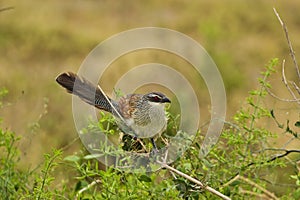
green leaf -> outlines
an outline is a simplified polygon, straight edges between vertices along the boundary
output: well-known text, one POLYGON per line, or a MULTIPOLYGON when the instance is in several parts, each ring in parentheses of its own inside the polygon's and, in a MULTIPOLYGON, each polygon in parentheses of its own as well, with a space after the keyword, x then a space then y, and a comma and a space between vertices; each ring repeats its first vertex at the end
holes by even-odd
POLYGON ((297 121, 295 124, 295 126, 300 128, 300 121, 297 121))
POLYGON ((298 180, 298 176, 296 175, 290 175, 291 178, 297 180, 298 180))
POLYGON ((89 160, 87 159, 90 159, 98 158, 104 155, 102 154, 89 154, 91 155, 87 155, 82 158, 89 160))
POLYGON ((184 163, 183 166, 186 171, 188 171, 192 170, 192 166, 191 163, 184 163))
POLYGON ((140 176, 139 179, 140 181, 147 182, 151 182, 152 181, 150 177, 146 175, 145 176, 144 174, 140 176))
POLYGON ((8 94, 8 90, 5 88, 0 88, 0 97, 3 97, 7 95, 8 94))
POLYGON ((205 166, 211 168, 214 166, 208 161, 208 160, 204 159, 202 160, 205 166))
POLYGON ((80 157, 75 155, 71 155, 64 158, 65 161, 75 162, 78 162, 80 159, 80 157))

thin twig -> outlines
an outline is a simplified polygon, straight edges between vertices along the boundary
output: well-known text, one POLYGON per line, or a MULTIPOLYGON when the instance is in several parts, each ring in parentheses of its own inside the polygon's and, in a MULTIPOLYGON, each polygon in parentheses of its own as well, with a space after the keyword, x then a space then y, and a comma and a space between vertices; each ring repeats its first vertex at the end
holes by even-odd
POLYGON ((82 193, 87 190, 94 186, 94 185, 99 184, 102 182, 98 179, 94 181, 85 187, 78 191, 75 197, 75 200, 76 200, 80 197, 81 193, 82 193))
POLYGON ((291 83, 294 87, 295 89, 298 93, 299 95, 300 93, 300 89, 295 82, 291 82, 291 83))
POLYGON ((80 139, 80 137, 78 136, 76 137, 70 142, 64 146, 59 149, 62 151, 64 151, 74 144, 74 143, 80 139))
POLYGON ((173 172, 181 176, 194 183, 198 185, 202 188, 212 193, 221 198, 226 200, 230 200, 231 199, 227 196, 226 196, 218 191, 208 186, 203 184, 203 183, 196 179, 176 169, 172 167, 165 163, 158 161, 157 161, 162 167, 168 169, 173 172))
MULTIPOLYGON (((282 75, 283 81, 286 87, 292 96, 295 100, 297 99, 296 95, 294 93, 291 88, 290 88, 285 75, 285 60, 283 60, 282 67, 282 75)), ((297 102, 299 105, 300 103, 299 101, 298 101, 297 102)))
POLYGON ((144 151, 147 151, 147 148, 146 147, 140 138, 137 138, 137 142, 140 143, 144 151))
MULTIPOLYGON (((252 181, 238 174, 239 175, 237 175, 225 184, 222 186, 228 186, 235 181, 239 179, 258 189, 262 191, 265 195, 272 199, 278 200, 278 198, 272 193, 259 185, 252 181)), ((253 195, 257 195, 257 193, 250 193, 253 195)))
POLYGON ((240 193, 243 194, 251 195, 257 197, 254 199, 261 199, 259 200, 268 199, 268 200, 271 198, 267 198, 269 197, 265 194, 259 194, 256 192, 251 191, 247 190, 244 189, 240 187, 239 190, 240 193))
MULTIPOLYGON (((252 162, 245 166, 245 170, 246 169, 252 166, 252 165, 259 164, 269 163, 281 158, 285 157, 291 153, 300 153, 300 150, 293 149, 289 150, 285 149, 277 149, 267 148, 262 150, 259 152, 270 151, 284 151, 284 153, 275 155, 269 159, 265 161, 259 162, 252 162)), ((225 186, 229 184, 235 180, 238 175, 239 177, 240 173, 241 172, 237 172, 236 174, 231 177, 227 183, 223 185, 225 186)))
POLYGON ((264 151, 268 151, 266 150, 273 151, 284 151, 284 153, 280 154, 277 155, 266 161, 267 162, 271 162, 275 160, 286 156, 291 153, 300 153, 300 150, 293 149, 289 150, 285 149, 264 149, 264 151))
POLYGON ((284 99, 280 97, 275 94, 267 87, 265 87, 267 92, 268 92, 269 95, 276 99, 280 101, 289 102, 295 102, 300 101, 300 98, 296 99, 284 99))
POLYGON ((233 183, 234 182, 238 180, 240 175, 238 173, 237 175, 228 181, 227 183, 223 184, 223 187, 227 187, 233 183))
POLYGON ((290 52, 290 54, 294 63, 295 68, 298 76, 299 82, 300 80, 300 73, 298 65, 296 59, 295 53, 293 49, 292 44, 290 40, 287 27, 284 22, 280 17, 276 9, 274 8, 273 7, 274 12, 278 19, 284 31, 286 39, 287 40, 290 52))
POLYGON ((272 193, 259 185, 252 181, 242 176, 239 176, 239 180, 240 179, 252 186, 260 190, 269 197, 273 199, 278 200, 278 198, 272 193))
MULTIPOLYGON (((106 101, 109 103, 113 111, 111 112, 114 113, 115 113, 120 120, 121 118, 122 122, 125 122, 123 123, 127 124, 123 117, 122 116, 113 104, 107 95, 102 95, 104 96, 106 101)), ((102 88, 98 85, 97 88, 102 92, 100 93, 105 94, 102 88)))
POLYGON ((8 7, 0 8, 0 12, 8 10, 14 9, 14 7, 10 6, 8 7))
POLYGON ((267 148, 262 150, 259 152, 272 151, 282 151, 285 153, 275 155, 271 158, 265 161, 263 161, 259 163, 252 162, 247 165, 246 167, 249 167, 255 164, 260 164, 269 163, 280 158, 282 158, 290 154, 291 153, 300 153, 300 150, 294 149, 289 150, 287 149, 281 149, 271 148, 267 148))
POLYGON ((284 144, 282 147, 283 148, 285 148, 292 142, 296 139, 296 137, 292 137, 285 143, 284 144))

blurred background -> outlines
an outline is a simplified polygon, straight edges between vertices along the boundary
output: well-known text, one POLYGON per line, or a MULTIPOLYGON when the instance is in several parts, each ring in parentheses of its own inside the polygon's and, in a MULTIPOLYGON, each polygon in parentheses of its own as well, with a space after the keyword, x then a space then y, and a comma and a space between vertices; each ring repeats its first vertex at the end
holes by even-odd
MULTIPOLYGON (((208 52, 218 67, 225 83, 227 98, 227 121, 232 120, 233 114, 242 106, 250 90, 258 87, 258 78, 265 65, 273 58, 286 59, 286 69, 288 77, 291 81, 296 77, 283 31, 273 11, 274 6, 287 24, 291 40, 296 53, 300 47, 300 15, 299 8, 300 4, 299 0, 281 1, 271 1, 267 0, 253 1, 240 1, 236 0, 220 1, 195 1, 160 0, 140 1, 97 1, 93 0, 61 1, 57 0, 29 1, 6 0, 0 2, 0 8, 13 7, 13 9, 0 12, 0 86, 8 89, 9 93, 5 98, 4 106, 0 111, 0 115, 3 120, 3 126, 16 132, 22 139, 19 145, 22 150, 22 157, 21 162, 28 166, 34 166, 42 161, 44 153, 48 152, 53 148, 60 148, 68 146, 66 150, 67 155, 80 150, 80 141, 72 142, 77 136, 72 116, 71 103, 71 95, 66 94, 64 90, 56 84, 55 79, 58 74, 65 71, 77 71, 88 53, 102 41, 115 34, 133 28, 152 26, 173 29, 189 36, 201 44, 208 52)), ((135 55, 129 55, 116 61, 113 65, 123 65, 125 70, 140 64, 150 62, 157 62, 180 68, 188 76, 193 77, 192 72, 182 66, 187 64, 175 58, 170 59, 162 52, 141 52, 135 55)), ((269 107, 277 107, 284 112, 283 117, 289 113, 294 112, 293 116, 299 120, 299 108, 291 104, 280 103, 273 99, 268 102, 269 107)), ((109 69, 104 79, 100 81, 105 91, 111 92, 111 82, 115 82, 124 72, 109 69)), ((270 80, 277 95, 288 98, 279 73, 270 80)), ((198 98, 201 99, 201 109, 209 111, 209 97, 199 91, 198 98)), ((200 91, 203 83, 198 83, 200 91)), ((274 126, 273 122, 267 126, 274 126)), ((282 66, 278 66, 279 72, 282 66)))

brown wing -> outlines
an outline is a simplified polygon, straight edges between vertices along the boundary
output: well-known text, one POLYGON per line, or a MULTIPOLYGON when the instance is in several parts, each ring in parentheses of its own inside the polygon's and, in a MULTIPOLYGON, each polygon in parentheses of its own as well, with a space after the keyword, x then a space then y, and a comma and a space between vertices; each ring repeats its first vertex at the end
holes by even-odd
POLYGON ((124 117, 126 119, 132 118, 133 113, 136 108, 136 103, 140 97, 139 96, 141 95, 135 94, 130 94, 128 95, 120 98, 120 99, 118 103, 119 110, 123 118, 124 117))
POLYGON ((143 103, 142 96, 144 95, 138 94, 130 94, 125 97, 121 98, 119 102, 119 108, 120 108, 124 118, 129 119, 127 118, 132 118, 134 121, 135 125, 140 126, 145 126, 151 122, 151 121, 150 117, 148 113, 150 105, 146 103, 143 103))

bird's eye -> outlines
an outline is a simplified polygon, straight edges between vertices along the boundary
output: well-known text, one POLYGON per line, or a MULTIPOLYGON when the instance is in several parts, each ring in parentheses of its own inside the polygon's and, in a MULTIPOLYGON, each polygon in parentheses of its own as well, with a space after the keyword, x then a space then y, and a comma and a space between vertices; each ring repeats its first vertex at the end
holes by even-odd
POLYGON ((151 95, 150 97, 151 101, 156 102, 160 102, 161 98, 159 96, 155 95, 151 95))
POLYGON ((154 96, 154 100, 156 101, 160 101, 160 98, 158 96, 154 96))

